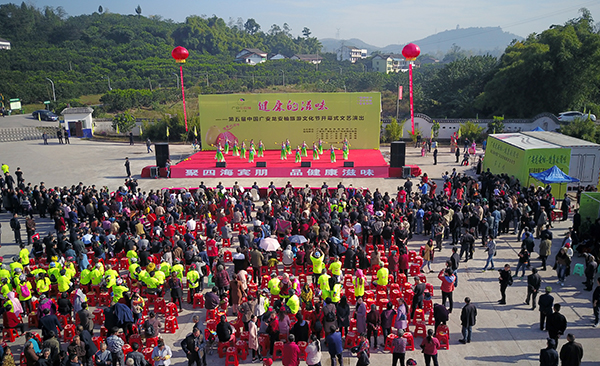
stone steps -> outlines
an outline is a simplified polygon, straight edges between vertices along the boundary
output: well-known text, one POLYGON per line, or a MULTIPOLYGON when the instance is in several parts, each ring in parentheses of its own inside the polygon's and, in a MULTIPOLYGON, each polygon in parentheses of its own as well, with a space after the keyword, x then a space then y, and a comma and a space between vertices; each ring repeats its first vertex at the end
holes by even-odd
POLYGON ((13 142, 17 141, 38 140, 42 139, 43 132, 46 132, 50 140, 56 138, 57 127, 20 127, 18 128, 0 128, 0 142, 13 142))

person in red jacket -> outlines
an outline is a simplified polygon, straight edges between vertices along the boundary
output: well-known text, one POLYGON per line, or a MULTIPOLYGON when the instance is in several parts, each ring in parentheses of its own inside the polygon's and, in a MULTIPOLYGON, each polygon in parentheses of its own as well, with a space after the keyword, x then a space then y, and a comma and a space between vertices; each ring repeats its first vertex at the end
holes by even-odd
POLYGON ((18 329, 20 333, 24 333, 24 324, 19 321, 19 319, 13 311, 6 310, 3 315, 3 325, 5 329, 18 329))
POLYGON ((408 275, 409 263, 409 257, 405 248, 401 248, 403 249, 400 249, 399 262, 399 270, 400 272, 406 274, 404 275, 408 275))
POLYGON ((295 337, 292 333, 288 337, 289 342, 284 345, 283 352, 283 357, 282 362, 283 366, 299 366, 300 360, 300 350, 298 346, 295 342, 295 337))
POLYGON ((438 277, 441 281, 442 303, 445 307, 447 298, 449 301, 449 305, 448 312, 451 313, 453 308, 453 292, 455 287, 454 285, 456 278, 451 268, 448 267, 440 271, 438 277))

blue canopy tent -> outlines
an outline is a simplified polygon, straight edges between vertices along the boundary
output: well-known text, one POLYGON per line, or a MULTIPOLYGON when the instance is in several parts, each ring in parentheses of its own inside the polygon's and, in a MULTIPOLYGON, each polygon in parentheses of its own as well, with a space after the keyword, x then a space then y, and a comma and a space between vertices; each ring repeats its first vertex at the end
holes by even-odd
POLYGON ((539 127, 537 127, 530 131, 537 131, 535 132, 540 131, 545 131, 545 130, 538 126, 539 127))
POLYGON ((545 184, 560 184, 559 193, 556 197, 561 197, 560 195, 563 182, 564 183, 570 183, 579 182, 580 180, 576 178, 568 176, 568 175, 555 165, 547 170, 542 172, 536 173, 530 173, 529 175, 535 179, 545 184))

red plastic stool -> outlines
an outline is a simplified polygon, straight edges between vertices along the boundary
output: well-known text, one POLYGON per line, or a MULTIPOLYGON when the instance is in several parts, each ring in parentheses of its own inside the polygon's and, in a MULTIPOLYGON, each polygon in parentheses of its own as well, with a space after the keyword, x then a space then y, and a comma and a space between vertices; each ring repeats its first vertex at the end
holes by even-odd
POLYGON ((173 316, 170 316, 165 319, 165 333, 175 333, 177 329, 179 329, 177 318, 173 316))
POLYGON ((306 361, 307 354, 306 353, 306 349, 308 345, 307 342, 302 341, 298 341, 297 344, 300 350, 300 357, 299 355, 300 360, 306 361))
POLYGON ((156 337, 152 337, 146 338, 146 347, 149 348, 153 348, 157 346, 158 341, 159 337, 158 336, 156 337))
POLYGON ((158 313, 166 315, 166 309, 167 305, 165 299, 163 298, 156 298, 155 302, 154 303, 154 307, 155 313, 158 313))
POLYGON ((270 340, 268 335, 266 334, 260 334, 259 337, 259 346, 261 350, 261 354, 264 358, 269 352, 270 348, 270 340))
POLYGON ((413 351, 415 350, 414 343, 414 339, 413 334, 409 332, 405 332, 403 335, 403 338, 405 338, 407 342, 406 349, 406 351, 413 351))
POLYGON ((431 300, 424 300, 423 305, 424 303, 423 310, 426 312, 432 311, 433 309, 433 301, 431 300))
POLYGON ((233 262, 232 253, 228 251, 225 251, 224 254, 223 258, 225 263, 229 263, 233 262))
POLYGON ((99 325, 103 325, 105 321, 105 318, 104 314, 103 309, 95 309, 93 312, 94 318, 93 320, 94 324, 99 325))
POLYGON ((206 328, 212 331, 216 331, 217 324, 217 320, 215 319, 211 319, 207 321, 207 323, 206 328))
POLYGON ((303 286, 306 282, 307 284, 307 278, 306 274, 302 273, 300 273, 298 277, 299 277, 299 281, 303 286))
POLYGON ((393 351, 393 341, 399 336, 392 334, 390 334, 386 337, 384 350, 393 351))
POLYGON ((426 283, 426 291, 428 291, 433 298, 434 295, 434 288, 432 284, 428 283, 426 283))
POLYGON ((70 324, 68 324, 64 327, 63 340, 63 341, 67 342, 71 342, 73 337, 75 336, 75 329, 74 325, 70 324))
POLYGON ((273 358, 273 360, 282 359, 283 357, 283 351, 284 343, 280 341, 278 341, 274 343, 273 358))
POLYGON ((104 340, 102 337, 98 336, 92 338, 93 343, 95 344, 98 349, 102 348, 101 347, 101 345, 104 340))
POLYGON ((199 293, 195 293, 197 294, 194 294, 193 303, 193 307, 194 309, 198 307, 203 308, 204 308, 204 298, 203 294, 199 293))
POLYGON ((108 333, 106 328, 103 326, 102 325, 100 331, 100 335, 102 338, 106 338, 107 337, 107 333, 108 333))
POLYGON ((37 328, 39 325, 39 321, 37 315, 37 313, 33 312, 29 314, 28 319, 28 325, 30 329, 33 328, 37 328))
POLYGON ((411 306, 414 297, 414 293, 413 290, 406 290, 403 297, 407 306, 411 306))
POLYGON ((101 306, 106 307, 110 306, 112 299, 109 293, 107 292, 101 292, 99 295, 98 305, 101 306))
POLYGON ((133 344, 137 343, 139 347, 137 348, 139 349, 143 349, 143 346, 141 336, 138 334, 134 334, 130 336, 128 344, 132 346, 133 346, 133 344))
POLYGON ((426 275, 424 273, 420 273, 419 275, 418 273, 418 277, 421 283, 427 283, 426 275))
POLYGON ((406 283, 403 283, 401 287, 401 291, 404 293, 409 290, 412 290, 412 285, 408 282, 404 282, 406 283))
POLYGON ((179 312, 176 304, 174 303, 168 303, 166 306, 165 316, 167 317, 174 316, 172 317, 177 317, 179 314, 179 312))
POLYGON ((223 238, 222 241, 222 246, 225 247, 231 247, 231 239, 229 239, 223 238))
POLYGON ((350 319, 349 333, 350 331, 354 331, 356 329, 357 321, 356 319, 350 319))
POLYGON ((94 292, 89 292, 86 294, 87 300, 87 302, 89 306, 96 306, 97 304, 97 300, 96 293, 94 292))
POLYGON ((245 360, 247 359, 248 353, 248 342, 241 340, 240 340, 236 342, 236 352, 238 359, 245 360))
POLYGON ((388 298, 387 293, 388 292, 379 290, 379 287, 382 287, 380 286, 378 286, 378 292, 377 290, 376 299, 378 300, 382 299, 386 299, 388 298))
POLYGON ((17 330, 15 329, 10 328, 8 329, 3 329, 3 341, 10 342, 14 342, 19 335, 17 330))
POLYGON ((420 272, 420 265, 413 263, 414 264, 410 264, 409 271, 410 276, 417 276, 420 272))
POLYGON ((122 349, 124 356, 127 356, 127 354, 133 351, 133 348, 127 343, 122 346, 122 349))
POLYGON ((378 299, 376 303, 379 309, 380 313, 384 310, 387 309, 387 305, 390 301, 390 300, 386 298, 384 299, 378 299))
POLYGON ((425 338, 427 335, 427 331, 426 326, 424 322, 418 322, 415 324, 414 337, 421 337, 425 338))
POLYGON ((208 309, 206 313, 206 319, 207 321, 213 319, 217 320, 216 319, 216 318, 218 310, 216 309, 208 309))
POLYGON ((439 340, 440 344, 440 348, 445 348, 443 349, 449 350, 449 334, 444 332, 438 331, 435 336, 439 340))
POLYGON ((433 325, 435 324, 435 320, 434 313, 435 312, 431 311, 430 310, 427 324, 429 325, 433 325))
POLYGON ((357 346, 356 345, 358 341, 358 337, 356 333, 352 331, 349 331, 345 337, 344 348, 349 349, 355 346, 357 346))
POLYGON ((226 352, 225 366, 239 366, 239 361, 237 356, 237 352, 235 347, 229 347, 226 352))
POLYGON ((20 358, 19 362, 20 366, 25 366, 27 365, 27 361, 24 353, 23 352, 20 354, 20 358))
POLYGON ((413 323, 413 324, 417 324, 417 322, 425 322, 425 313, 423 309, 416 309, 414 312, 414 318, 412 319, 413 323))
POLYGON ((144 349, 143 349, 142 353, 144 356, 145 360, 151 364, 152 365, 154 365, 154 361, 152 358, 153 348, 146 348, 144 349))
POLYGON ((219 342, 218 345, 218 352, 219 358, 221 358, 225 357, 226 354, 229 347, 230 342, 219 342))

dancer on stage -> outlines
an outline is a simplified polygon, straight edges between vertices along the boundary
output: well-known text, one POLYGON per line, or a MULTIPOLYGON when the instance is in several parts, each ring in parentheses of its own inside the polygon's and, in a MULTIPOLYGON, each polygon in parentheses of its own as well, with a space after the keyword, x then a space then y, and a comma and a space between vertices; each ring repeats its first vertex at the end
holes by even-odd
POLYGON ((228 138, 225 140, 224 149, 224 155, 227 155, 229 152, 229 146, 230 144, 228 138))
POLYGON ((220 143, 217 146, 216 156, 215 157, 218 163, 219 162, 225 162, 225 160, 220 143))
POLYGON ((281 147, 281 160, 287 160, 287 151, 285 142, 282 142, 281 147))
POLYGON ((238 145, 237 140, 234 140, 233 146, 232 149, 232 155, 235 156, 239 156, 239 149, 238 145))
POLYGON ((342 148, 343 156, 344 160, 348 160, 349 152, 349 148, 347 144, 344 144, 342 148))
POLYGON ((301 151, 302 157, 308 157, 307 150, 307 145, 305 141, 304 140, 301 148, 301 151))
POLYGON ((320 139, 319 138, 318 144, 318 148, 319 154, 323 154, 323 141, 320 139))
POLYGON ((301 149, 299 145, 296 150, 295 159, 295 163, 301 163, 301 149))
POLYGON ((330 149, 330 155, 331 163, 335 163, 336 162, 335 147, 332 145, 330 149))
POLYGON ((263 140, 260 140, 258 145, 258 149, 257 156, 259 157, 263 157, 264 155, 264 145, 262 141, 263 140))
POLYGON ((317 145, 313 142, 313 160, 318 160, 320 159, 319 152, 317 145))
POLYGON ((249 151, 249 158, 248 162, 251 163, 255 162, 254 161, 254 158, 256 154, 256 151, 253 144, 252 144, 249 151))
POLYGON ((292 150, 291 145, 289 139, 286 139, 285 145, 286 147, 286 152, 288 155, 292 153, 292 150))
POLYGON ((245 141, 242 142, 241 151, 241 157, 242 159, 246 159, 246 150, 247 152, 245 141))

